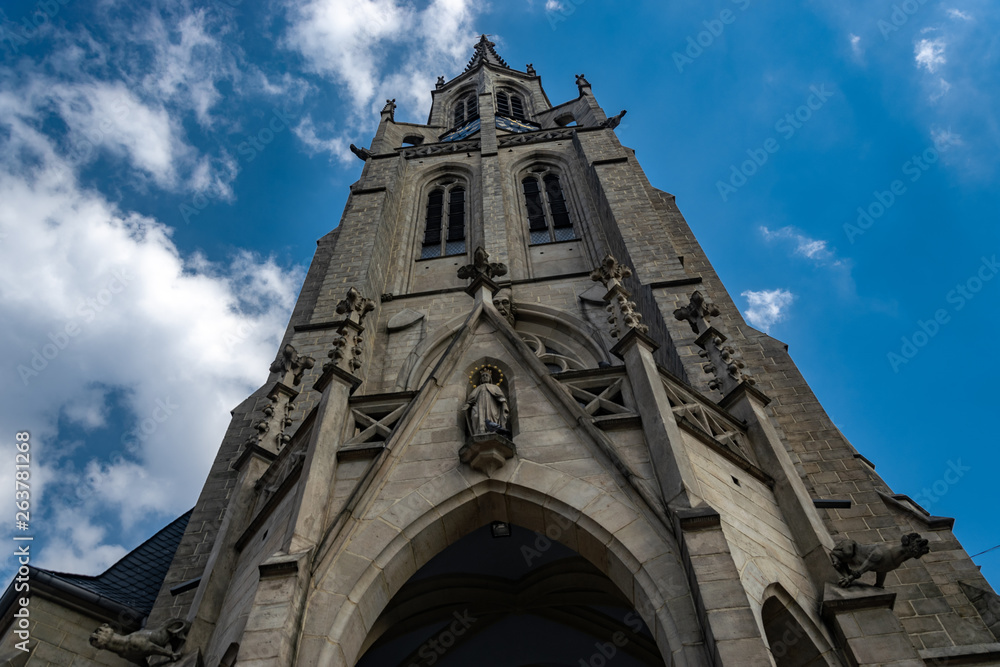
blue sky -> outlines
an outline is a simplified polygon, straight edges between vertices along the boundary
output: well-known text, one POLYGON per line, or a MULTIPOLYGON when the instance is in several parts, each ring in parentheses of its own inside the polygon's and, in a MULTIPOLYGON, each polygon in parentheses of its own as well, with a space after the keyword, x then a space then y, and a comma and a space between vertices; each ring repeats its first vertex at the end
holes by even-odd
MULTIPOLYGON (((346 148, 370 143, 384 99, 397 98, 397 120, 425 123, 434 80, 461 72, 479 33, 488 32, 511 67, 533 63, 554 105, 577 96, 573 75, 584 72, 605 110, 630 112, 616 133, 632 148, 655 186, 672 193, 747 319, 784 342, 836 424, 897 492, 912 495, 934 514, 957 517, 956 532, 971 554, 1000 544, 994 510, 981 500, 1000 464, 989 368, 998 324, 998 101, 1000 8, 984 0, 906 2, 838 0, 772 4, 742 0, 619 3, 565 0, 474 3, 467 0, 302 0, 123 3, 5 2, 0 21, 0 340, 4 360, 0 422, 9 441, 20 429, 32 432, 33 528, 38 566, 95 574, 194 503, 228 421, 228 411, 264 380, 318 238, 335 226, 362 165, 346 148)), ((999 549, 975 559, 992 582, 1000 581, 999 549)), ((11 489, 12 465, 0 473, 11 489)))

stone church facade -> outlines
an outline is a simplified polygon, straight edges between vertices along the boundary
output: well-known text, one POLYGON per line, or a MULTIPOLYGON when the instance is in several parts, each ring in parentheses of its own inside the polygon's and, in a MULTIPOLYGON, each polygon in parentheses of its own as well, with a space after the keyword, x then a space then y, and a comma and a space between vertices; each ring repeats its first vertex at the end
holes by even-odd
MULTIPOLYGON (((389 100, 370 148, 352 148, 364 164, 338 226, 321 240, 267 383, 238 407, 197 504, 190 514, 143 624, 162 633, 130 636, 184 665, 274 667, 667 665, 803 666, 1000 664, 1000 601, 954 536, 951 519, 930 515, 909 498, 893 492, 833 425, 780 342, 746 325, 668 192, 654 188, 614 132, 624 113, 606 115, 584 75, 577 75, 578 98, 552 106, 534 69, 511 69, 484 35, 464 72, 436 86, 427 125, 397 122, 389 100)), ((127 665, 116 645, 52 639, 40 628, 26 664, 127 665)), ((140 625, 116 628, 112 612, 69 602, 65 586, 46 589, 42 603, 52 620, 73 613, 75 628, 106 621, 123 636, 140 625)), ((11 644, 11 601, 5 598, 5 651, 11 644)))

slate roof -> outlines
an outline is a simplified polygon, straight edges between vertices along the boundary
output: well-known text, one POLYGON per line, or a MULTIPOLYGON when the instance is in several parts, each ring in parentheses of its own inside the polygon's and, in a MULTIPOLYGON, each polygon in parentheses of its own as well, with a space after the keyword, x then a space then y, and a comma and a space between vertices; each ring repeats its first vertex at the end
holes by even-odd
POLYGON ((55 578, 127 606, 147 615, 151 610, 192 513, 192 509, 176 519, 151 537, 101 574, 96 576, 77 575, 41 570, 55 578))

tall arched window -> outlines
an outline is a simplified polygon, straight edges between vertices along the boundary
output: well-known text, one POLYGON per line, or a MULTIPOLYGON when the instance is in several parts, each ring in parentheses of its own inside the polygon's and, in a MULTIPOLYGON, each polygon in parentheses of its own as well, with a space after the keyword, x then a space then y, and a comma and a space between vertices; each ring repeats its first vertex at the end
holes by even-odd
POLYGON ((519 120, 526 120, 523 101, 521 97, 514 93, 505 91, 501 91, 496 94, 497 104, 497 114, 503 116, 519 120))
POLYGON ((460 98, 455 104, 453 115, 454 125, 456 127, 460 126, 479 117, 478 104, 478 94, 474 91, 460 98))
POLYGON ((530 243, 534 245, 569 240, 576 238, 565 197, 558 174, 543 169, 539 174, 533 173, 521 179, 529 226, 530 243), (541 185, 538 179, 541 174, 541 185))
POLYGON ((443 187, 435 187, 428 195, 425 222, 425 230, 421 253, 421 259, 438 257, 465 253, 466 190, 462 184, 456 184, 447 189, 443 187))

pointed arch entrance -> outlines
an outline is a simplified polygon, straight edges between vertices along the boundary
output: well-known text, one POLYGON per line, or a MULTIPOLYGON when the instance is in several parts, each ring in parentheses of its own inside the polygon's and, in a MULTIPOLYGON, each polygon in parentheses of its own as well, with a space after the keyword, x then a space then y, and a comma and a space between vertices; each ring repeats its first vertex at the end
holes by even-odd
MULTIPOLYGON (((543 552, 567 556, 535 579, 518 577, 512 591, 509 579, 491 598, 494 604, 517 610, 518 595, 539 600, 548 585, 579 575, 587 585, 584 591, 554 590, 569 606, 585 607, 582 600, 591 600, 592 629, 579 631, 584 638, 605 636, 609 628, 641 620, 648 630, 640 643, 641 630, 633 630, 637 649, 654 643, 661 662, 637 662, 631 664, 709 665, 703 637, 678 550, 668 532, 645 515, 618 491, 608 492, 581 479, 523 460, 508 481, 486 479, 472 484, 456 469, 420 487, 368 520, 359 521, 346 548, 319 567, 313 600, 307 601, 298 659, 326 666, 367 666, 363 656, 403 635, 386 634, 396 613, 419 638, 399 659, 407 659, 415 648, 418 653, 434 623, 455 634, 465 625, 453 614, 461 582, 454 578, 443 603, 435 603, 424 585, 407 587, 411 580, 419 584, 425 577, 414 578, 436 555, 497 520, 541 535, 551 545, 543 552), (624 618, 632 610, 640 619, 624 618), (623 610, 623 616, 616 620, 614 610, 623 610), (575 505, 593 510, 583 514, 575 505)), ((512 628, 498 622, 479 626, 498 628, 499 636, 515 641, 512 628)), ((588 654, 573 657, 569 665, 591 664, 595 638, 588 654)), ((472 572, 481 591, 490 588, 481 573, 472 572)), ((539 615, 539 623, 574 628, 539 615)), ((593 665, 612 664, 595 657, 593 665)), ((546 662, 523 663, 535 667, 546 662)))
POLYGON ((369 632, 358 667, 477 665, 481 667, 525 667, 537 665, 568 667, 612 664, 618 667, 664 667, 651 631, 610 579, 572 549, 520 526, 500 522, 496 525, 484 525, 448 547, 417 571, 391 600, 369 632))

